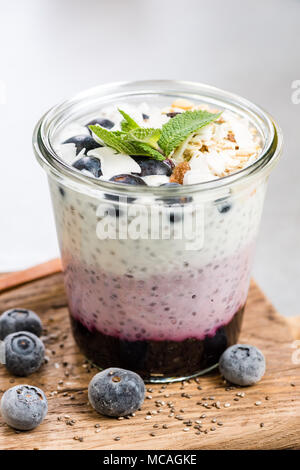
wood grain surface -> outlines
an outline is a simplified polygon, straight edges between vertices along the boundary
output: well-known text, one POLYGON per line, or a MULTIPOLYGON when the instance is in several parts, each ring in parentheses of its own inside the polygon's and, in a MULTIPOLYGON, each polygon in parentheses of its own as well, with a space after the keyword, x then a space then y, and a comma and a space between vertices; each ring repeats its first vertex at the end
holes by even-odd
POLYGON ((255 344, 264 352, 267 362, 267 373, 259 384, 246 388, 229 387, 220 376, 217 371, 184 384, 168 384, 165 389, 159 385, 147 385, 147 396, 141 410, 132 418, 120 420, 102 417, 95 412, 88 403, 87 392, 88 382, 98 370, 88 364, 75 345, 71 334, 61 274, 56 274, 4 292, 0 296, 0 311, 19 306, 33 309, 41 316, 46 330, 44 338, 48 360, 39 372, 27 378, 15 378, 5 371, 5 366, 0 366, 0 398, 6 389, 16 384, 27 383, 41 387, 48 397, 49 412, 44 422, 35 431, 18 433, 9 428, 0 417, 0 449, 7 449, 187 449, 300 449, 300 364, 294 360, 295 342, 288 324, 275 310, 256 285, 252 281, 240 342, 255 344), (239 396, 241 392, 245 393, 244 397, 239 396))

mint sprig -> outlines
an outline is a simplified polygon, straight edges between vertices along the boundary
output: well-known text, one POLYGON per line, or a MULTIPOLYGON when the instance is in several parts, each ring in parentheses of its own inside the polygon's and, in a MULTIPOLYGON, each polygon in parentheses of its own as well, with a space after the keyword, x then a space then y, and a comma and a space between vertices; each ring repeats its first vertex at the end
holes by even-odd
POLYGON ((119 131, 113 132, 106 129, 98 125, 91 125, 89 127, 94 134, 106 145, 114 149, 120 153, 123 153, 129 155, 136 155, 152 157, 158 160, 163 160, 166 158, 160 152, 154 149, 149 145, 145 143, 133 140, 128 139, 128 134, 119 131))
POLYGON ((125 140, 127 134, 120 132, 111 132, 99 125, 91 125, 89 127, 94 134, 101 139, 104 144, 116 150, 120 153, 133 154, 134 148, 130 143, 125 140))
POLYGON ((121 128, 123 132, 129 132, 140 127, 139 126, 127 113, 126 114, 123 110, 119 109, 118 110, 123 117, 124 118, 121 122, 121 128))
POLYGON ((164 152, 166 156, 169 156, 173 150, 177 148, 189 135, 217 119, 221 113, 215 114, 207 112, 209 111, 197 110, 195 111, 187 111, 177 115, 162 126, 162 131, 158 144, 164 152))
POLYGON ((119 109, 119 111, 124 118, 121 122, 121 131, 109 131, 105 128, 99 125, 93 125, 89 126, 90 130, 106 145, 116 150, 117 152, 132 155, 148 156, 158 160, 164 160, 192 133, 205 126, 218 118, 221 113, 215 114, 200 110, 192 111, 187 111, 177 115, 162 126, 162 129, 148 128, 142 128, 126 113, 119 109))
POLYGON ((142 143, 148 144, 149 145, 155 149, 159 150, 158 144, 157 143, 161 135, 161 131, 160 129, 148 128, 137 128, 139 129, 135 129, 130 132, 128 137, 131 137, 132 139, 142 143))

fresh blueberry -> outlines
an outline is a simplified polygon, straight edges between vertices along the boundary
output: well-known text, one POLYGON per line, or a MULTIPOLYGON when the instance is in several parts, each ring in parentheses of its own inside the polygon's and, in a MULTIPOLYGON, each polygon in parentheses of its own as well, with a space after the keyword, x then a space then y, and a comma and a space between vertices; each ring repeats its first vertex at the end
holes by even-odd
POLYGON ((90 135, 79 135, 70 138, 63 142, 63 144, 71 143, 75 144, 76 150, 76 155, 77 155, 84 149, 85 149, 84 154, 87 154, 88 151, 97 148, 101 147, 101 145, 94 140, 90 135))
POLYGON ((221 198, 215 201, 215 203, 217 206, 218 211, 222 214, 227 213, 232 207, 232 205, 229 201, 228 203, 228 198, 224 197, 225 198, 221 198))
POLYGON ((178 187, 182 186, 181 184, 174 182, 170 182, 168 183, 164 183, 160 186, 173 187, 178 187))
POLYGON ((173 118, 177 115, 182 113, 179 112, 170 112, 166 114, 168 117, 173 118))
POLYGON ((101 163, 99 159, 95 157, 87 156, 86 156, 79 159, 72 164, 73 167, 81 171, 84 170, 88 171, 98 178, 103 175, 102 174, 101 167, 101 163))
POLYGON ((25 431, 35 429, 44 419, 48 410, 48 405, 46 397, 43 391, 37 387, 29 385, 17 385, 7 390, 2 397, 0 407, 2 416, 5 422, 11 427, 17 430, 25 431))
POLYGON ((145 186, 146 184, 144 180, 138 176, 129 174, 119 174, 121 175, 116 175, 111 178, 110 178, 109 182, 110 181, 122 184, 133 185, 143 185, 145 186))
MULTIPOLYGON (((121 175, 116 175, 112 177, 109 181, 110 181, 122 184, 133 185, 143 185, 145 186, 146 184, 143 179, 138 176, 133 175, 129 174, 119 174, 121 175)), ((105 198, 113 201, 118 202, 120 201, 120 197, 116 195, 105 194, 105 198)), ((115 206, 115 213, 117 218, 121 215, 122 211, 121 210, 118 206, 115 206)), ((129 197, 127 197, 126 200, 127 203, 133 203, 135 200, 135 198, 129 197)), ((124 197, 125 199, 125 194, 124 197)))
POLYGON ((168 158, 167 158, 162 162, 164 163, 170 167, 171 171, 172 172, 175 167, 175 164, 172 159, 168 158))
POLYGON ((2 340, 7 336, 12 333, 20 331, 29 331, 37 336, 41 336, 42 330, 42 323, 39 317, 33 311, 25 309, 19 308, 9 310, 5 311, 0 317, 0 340, 2 340))
POLYGON ((144 176, 153 175, 164 175, 169 176, 172 174, 172 170, 170 166, 170 164, 154 159, 148 157, 138 156, 132 156, 133 159, 137 162, 141 169, 141 173, 134 173, 142 177, 144 176))
POLYGON ((7 336, 4 341, 5 347, 5 365, 8 371, 17 376, 27 376, 35 372, 40 368, 44 361, 45 348, 41 340, 35 335, 29 332, 23 331, 14 333, 7 336))
MULTIPOLYGON (((87 129, 88 128, 92 125, 99 125, 109 130, 114 127, 114 122, 111 121, 111 120, 104 118, 96 118, 86 124, 87 129)), ((89 129, 89 132, 92 134, 91 130, 89 129)))
POLYGON ((101 414, 114 417, 126 416, 134 412, 141 407, 144 400, 145 390, 145 386, 143 381, 140 376, 133 372, 124 369, 116 368, 109 368, 95 375, 91 381, 88 388, 88 394, 89 400, 94 409, 101 414))
POLYGON ((253 346, 245 344, 236 344, 225 350, 220 359, 219 364, 220 372, 224 377, 228 381, 241 386, 246 386, 253 385, 261 379, 265 372, 266 365, 264 356, 260 350, 253 346))

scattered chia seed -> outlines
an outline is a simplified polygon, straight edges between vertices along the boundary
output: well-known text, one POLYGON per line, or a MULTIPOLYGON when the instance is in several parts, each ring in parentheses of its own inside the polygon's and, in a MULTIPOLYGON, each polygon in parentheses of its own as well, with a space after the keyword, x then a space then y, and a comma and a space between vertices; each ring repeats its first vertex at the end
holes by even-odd
POLYGON ((257 406, 261 405, 263 403, 260 401, 256 401, 255 404, 257 406))
POLYGON ((191 420, 187 421, 182 422, 187 426, 192 426, 192 424, 193 424, 191 420))
POLYGON ((176 414, 175 419, 180 420, 184 420, 184 419, 181 415, 177 415, 176 414))
POLYGON ((264 422, 260 423, 260 427, 263 428, 264 427, 264 423, 262 423, 264 422))
POLYGON ((120 437, 118 436, 114 438, 115 441, 119 441, 120 439, 120 437))
POLYGON ((225 403, 224 406, 226 408, 230 407, 232 405, 229 403, 225 403))

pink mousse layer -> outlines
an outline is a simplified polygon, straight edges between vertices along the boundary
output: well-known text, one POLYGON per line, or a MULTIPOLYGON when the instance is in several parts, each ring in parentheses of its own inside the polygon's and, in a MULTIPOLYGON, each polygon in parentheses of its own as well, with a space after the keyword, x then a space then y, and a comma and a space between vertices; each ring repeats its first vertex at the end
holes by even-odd
POLYGON ((71 315, 91 331, 96 330, 105 334, 131 341, 142 340, 151 340, 158 341, 165 340, 182 341, 188 338, 203 339, 207 336, 213 336, 218 328, 229 323, 233 316, 245 303, 248 290, 253 251, 253 245, 227 259, 206 265, 203 269, 196 269, 185 265, 181 272, 138 279, 129 274, 120 276, 97 270, 91 266, 86 266, 78 263, 68 255, 68 264, 65 259, 65 282, 71 315))

